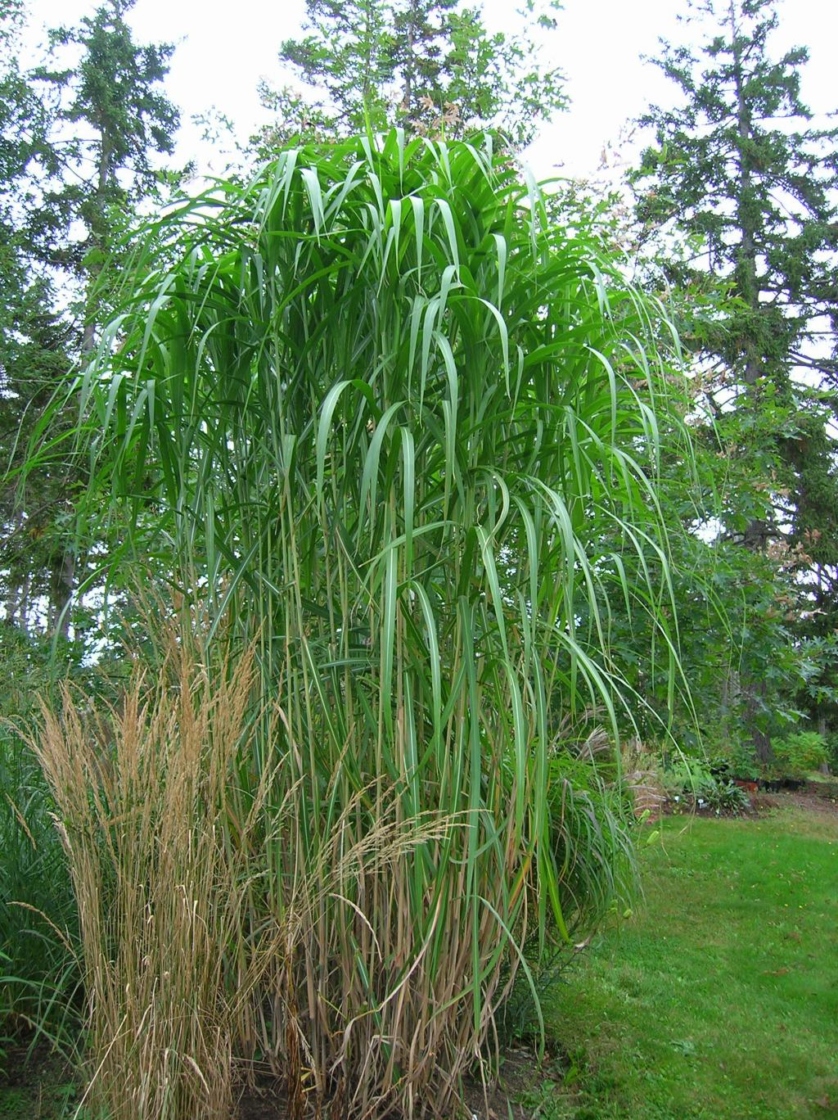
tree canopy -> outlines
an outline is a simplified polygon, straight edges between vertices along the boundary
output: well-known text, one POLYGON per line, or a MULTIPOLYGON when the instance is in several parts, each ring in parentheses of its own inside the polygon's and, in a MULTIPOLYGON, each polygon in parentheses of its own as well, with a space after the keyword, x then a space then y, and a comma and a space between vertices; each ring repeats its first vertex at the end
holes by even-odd
POLYGON ((467 7, 458 0, 400 0, 395 5, 378 0, 306 0, 305 37, 284 41, 278 55, 292 79, 277 91, 262 83, 262 101, 277 114, 276 124, 263 131, 259 143, 268 152, 284 140, 328 138, 371 129, 374 133, 398 123, 411 131, 455 138, 490 127, 497 129, 519 148, 531 140, 540 125, 566 104, 562 74, 554 64, 542 62, 533 36, 555 30, 558 0, 529 0, 519 13, 524 30, 513 34, 488 30, 480 7, 467 7))
MULTIPOLYGON (((50 35, 51 65, 23 71, 16 57, 16 32, 26 15, 24 3, 8 3, 3 10, 3 70, 0 85, 0 156, 6 188, 0 219, 0 250, 3 254, 0 352, 3 455, 13 473, 22 464, 29 436, 67 371, 91 352, 111 301, 104 271, 107 261, 116 273, 117 247, 139 204, 156 195, 155 155, 171 155, 178 114, 161 89, 173 47, 166 45, 138 46, 124 17, 133 4, 124 0, 108 0, 76 27, 56 29, 50 35)), ((83 480, 83 466, 70 455, 39 476, 11 474, 4 492, 5 617, 30 627, 70 632, 72 596, 80 574, 72 531, 73 495, 83 480), (36 604, 46 598, 46 610, 36 604)))
MULTIPOLYGON (((651 108, 643 120, 655 133, 633 178, 639 219, 661 247, 662 269, 668 283, 678 291, 705 290, 711 280, 720 294, 712 310, 683 325, 696 359, 696 406, 708 447, 719 459, 723 503, 717 514, 724 537, 775 558, 778 603, 797 598, 797 635, 832 633, 838 604, 838 486, 832 418, 836 415, 835 356, 830 346, 838 291, 837 129, 816 127, 800 95, 800 75, 808 53, 799 47, 775 56, 770 49, 778 23, 776 0, 704 0, 689 4, 689 26, 704 35, 699 47, 664 43, 657 64, 680 91, 680 105, 651 108)), ((757 703, 767 717, 771 700, 757 703)))

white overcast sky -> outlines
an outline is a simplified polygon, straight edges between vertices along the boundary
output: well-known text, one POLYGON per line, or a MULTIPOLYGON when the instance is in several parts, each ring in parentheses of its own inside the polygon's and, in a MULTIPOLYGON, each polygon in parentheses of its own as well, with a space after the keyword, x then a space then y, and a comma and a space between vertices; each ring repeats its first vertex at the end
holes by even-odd
MULTIPOLYGON (((670 103, 676 91, 641 55, 657 55, 659 36, 681 43, 688 31, 675 20, 684 7, 682 0, 566 0, 550 52, 566 75, 572 110, 559 116, 530 154, 530 161, 541 178, 560 165, 571 174, 594 172, 604 145, 617 141, 624 121, 642 112, 649 102, 670 103)), ((248 136, 260 118, 255 85, 262 76, 279 84, 278 48, 282 39, 298 35, 304 11, 304 0, 139 0, 129 17, 139 42, 169 41, 178 44, 168 81, 168 94, 182 111, 184 122, 213 106, 235 120, 240 137, 248 136)), ((801 44, 809 48, 811 59, 803 74, 803 96, 813 110, 821 114, 838 109, 838 5, 832 0, 785 0, 780 6, 781 26, 775 38, 775 50, 801 44)), ((72 23, 96 10, 96 0, 30 0, 31 26, 35 35, 46 26, 72 23)), ((500 0, 486 0, 487 24, 500 26, 517 4, 500 0)), ((194 156, 194 132, 185 126, 180 156, 194 156)))

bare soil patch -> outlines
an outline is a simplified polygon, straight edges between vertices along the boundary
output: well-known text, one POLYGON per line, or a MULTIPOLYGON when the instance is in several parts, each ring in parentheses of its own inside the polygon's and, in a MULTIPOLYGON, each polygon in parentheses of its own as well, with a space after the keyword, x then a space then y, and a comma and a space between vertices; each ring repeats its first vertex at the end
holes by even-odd
POLYGON ((278 1082, 270 1076, 263 1075, 256 1078, 253 1084, 244 1090, 238 1103, 235 1115, 237 1120, 286 1120, 288 1113, 285 1097, 278 1082))
POLYGON ((819 813, 838 814, 838 782, 813 782, 809 781, 796 790, 790 789, 767 793, 759 793, 751 799, 753 807, 758 811, 764 811, 781 808, 797 808, 819 813))

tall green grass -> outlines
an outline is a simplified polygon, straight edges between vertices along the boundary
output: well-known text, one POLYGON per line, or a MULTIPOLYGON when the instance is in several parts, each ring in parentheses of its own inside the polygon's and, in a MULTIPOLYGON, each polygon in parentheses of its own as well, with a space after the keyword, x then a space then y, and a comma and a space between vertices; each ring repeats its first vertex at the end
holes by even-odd
POLYGON ((650 657, 668 666, 675 688, 677 643, 667 575, 667 545, 654 490, 661 420, 668 409, 669 374, 658 311, 633 291, 585 238, 549 223, 542 197, 492 146, 409 141, 397 132, 382 140, 284 152, 245 189, 225 184, 154 225, 129 277, 121 315, 105 335, 98 358, 70 388, 81 407, 75 450, 88 456, 94 481, 81 524, 112 530, 105 573, 114 596, 122 578, 165 578, 209 613, 209 639, 256 651, 263 716, 238 760, 241 787, 259 789, 267 773, 281 775, 264 804, 265 836, 260 850, 263 915, 288 936, 264 990, 262 1044, 286 1082, 293 1109, 331 1099, 358 1116, 446 1110, 466 1068, 482 1069, 526 941, 586 923, 612 893, 614 855, 626 848, 618 819, 581 793, 551 793, 551 759, 567 754, 566 722, 597 704, 614 732, 632 706, 609 645, 611 594, 653 621, 650 657), (378 836, 388 855, 343 861, 378 836), (555 841, 574 819, 580 825, 572 844, 555 841), (300 898, 318 903, 299 917, 300 898))
POLYGON ((65 862, 54 827, 49 791, 34 757, 18 735, 8 729, 0 730, 0 933, 0 1039, 23 1039, 33 1046, 41 1039, 48 1039, 70 1049, 81 1008, 80 974, 75 955, 77 944, 77 916, 65 862))

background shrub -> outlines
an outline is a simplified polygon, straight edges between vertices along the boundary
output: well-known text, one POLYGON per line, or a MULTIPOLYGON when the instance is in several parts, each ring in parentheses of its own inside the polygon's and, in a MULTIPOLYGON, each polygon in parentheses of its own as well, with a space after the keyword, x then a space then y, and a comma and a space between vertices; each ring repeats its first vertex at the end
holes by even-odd
POLYGON ((825 737, 818 732, 810 731, 799 731, 774 741, 773 748, 777 769, 783 773, 793 777, 801 777, 818 769, 829 761, 829 754, 825 737))

